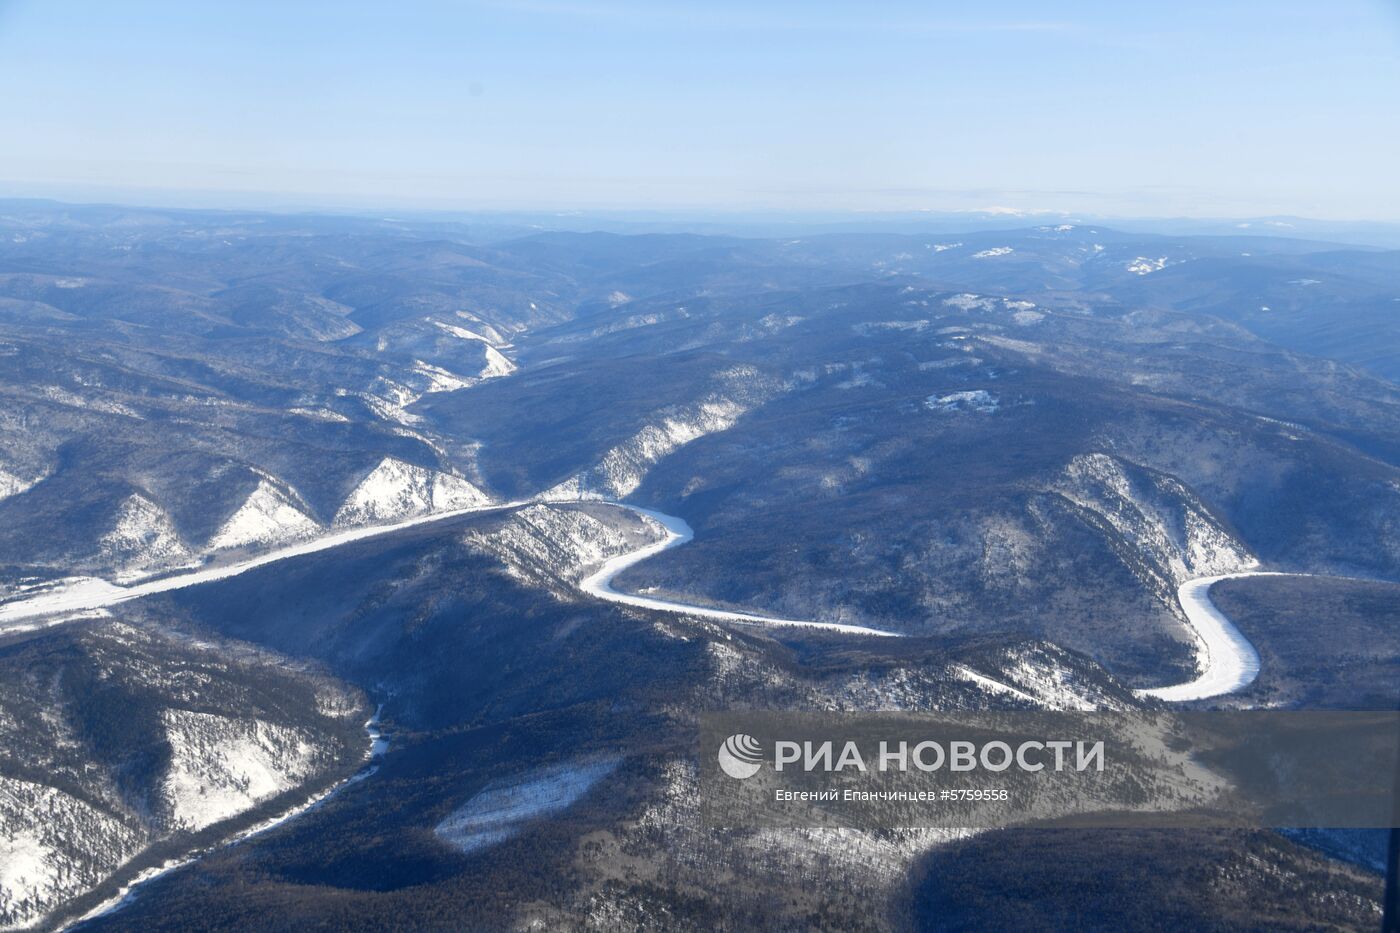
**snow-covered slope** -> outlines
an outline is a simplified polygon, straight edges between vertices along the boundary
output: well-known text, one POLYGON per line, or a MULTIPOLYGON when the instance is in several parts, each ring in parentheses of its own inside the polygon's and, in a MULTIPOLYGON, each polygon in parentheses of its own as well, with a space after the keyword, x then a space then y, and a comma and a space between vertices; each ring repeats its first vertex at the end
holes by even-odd
POLYGON ((23 492, 35 484, 31 481, 26 481, 0 467, 0 500, 23 492))
POLYGON ((1249 569, 1258 565, 1257 560, 1190 489, 1173 477, 1133 465, 1101 452, 1077 456, 1067 467, 1056 491, 1082 510, 1081 514, 1110 536, 1120 557, 1143 579, 1166 605, 1175 605, 1177 586, 1189 579, 1249 569))
MULTIPOLYGON (((493 327, 473 321, 474 330, 431 317, 399 322, 380 331, 375 339, 375 350, 409 354, 415 357, 411 373, 399 375, 404 391, 419 394, 468 388, 484 381, 512 374, 517 367, 500 351, 511 347, 493 327)), ((410 404, 405 397, 400 404, 410 404)))
POLYGON ((745 413, 770 398, 783 388, 778 382, 760 375, 753 367, 735 367, 716 376, 720 387, 695 403, 666 409, 629 439, 608 451, 596 465, 547 490, 541 497, 548 502, 587 499, 622 499, 629 495, 642 483, 651 467, 679 448, 703 436, 728 429, 745 413))
POLYGON ((491 326, 473 320, 473 325, 479 330, 475 331, 451 323, 440 321, 433 321, 434 325, 443 332, 459 339, 484 343, 494 347, 508 346, 508 342, 491 326))
POLYGON ((467 539, 476 550, 496 556, 510 575, 528 584, 545 588, 563 596, 573 589, 560 584, 576 584, 586 570, 597 566, 607 559, 665 539, 666 529, 658 523, 627 510, 608 509, 596 514, 583 507, 564 507, 535 504, 516 512, 494 532, 471 532, 467 539))
POLYGON ((283 543, 313 536, 320 530, 316 522, 294 504, 286 493, 264 477, 246 501, 224 522, 209 543, 209 547, 216 550, 241 547, 257 547, 283 543))
POLYGON ((596 466, 546 491, 542 496, 546 501, 625 498, 640 485, 649 469, 664 457, 686 444, 707 434, 728 429, 747 410, 742 404, 726 398, 713 398, 670 412, 654 423, 646 425, 630 439, 607 452, 596 466))
POLYGON ((516 371, 516 365, 494 347, 487 344, 484 350, 485 364, 478 374, 478 378, 483 380, 507 376, 516 371))
POLYGON ((1062 648, 1048 642, 1015 647, 999 653, 984 673, 966 664, 955 664, 949 670, 956 678, 966 680, 996 699, 1012 699, 1041 709, 1093 711, 1128 709, 1128 704, 1076 670, 1076 660, 1062 648))
MULTIPOLYGON (((516 366, 499 351, 481 338, 475 338, 483 341, 483 361, 475 375, 467 376, 461 375, 424 360, 415 360, 412 372, 416 390, 424 394, 431 394, 469 388, 484 381, 509 375, 516 371, 516 366)), ((403 396, 402 405, 410 404, 422 395, 403 396)))
POLYGON ((1170 701, 1194 700, 1228 694, 1250 684, 1259 673, 1260 655, 1243 635, 1211 602, 1207 592, 1215 581, 1240 576, 1266 575, 1253 570, 1260 563, 1188 488, 1174 477, 1132 465, 1104 453, 1079 456, 1070 463, 1058 491, 1078 506, 1116 542, 1115 551, 1158 597, 1179 611, 1195 644, 1198 676, 1185 683, 1139 691, 1143 695, 1170 701))
POLYGON ((490 497, 461 477, 410 464, 392 457, 386 457, 355 488, 335 515, 334 524, 339 527, 387 521, 406 517, 478 506, 490 502, 490 497))
POLYGON ((54 787, 0 775, 0 930, 26 927, 62 902, 94 887, 144 846, 148 835, 134 819, 122 820, 54 787))
POLYGON ((15 645, 0 658, 0 928, 33 922, 117 875, 128 880, 143 866, 126 865, 154 843, 246 813, 285 792, 333 781, 358 764, 363 747, 364 698, 343 684, 290 665, 285 658, 242 645, 103 618, 82 626, 52 629, 15 645))
POLYGON ((181 537, 168 513, 147 497, 135 492, 119 505, 113 526, 98 541, 100 556, 116 570, 115 577, 118 582, 126 582, 156 571, 168 569, 190 563, 192 553, 181 537))
POLYGON ((326 764, 327 750, 305 729, 246 718, 237 718, 181 709, 165 709, 161 714, 171 752, 171 763, 159 791, 169 827, 195 831, 248 810, 260 802, 296 786, 326 764))
POLYGON ((407 410, 426 395, 452 392, 473 387, 486 381, 510 375, 516 370, 516 365, 486 339, 470 331, 440 322, 431 328, 420 322, 395 338, 381 333, 376 346, 380 351, 395 349, 413 353, 414 357, 408 367, 397 367, 382 373, 359 389, 341 388, 336 391, 337 396, 358 398, 375 417, 409 428, 423 424, 422 416, 407 410), (472 346, 465 355, 459 348, 465 343, 472 346))
POLYGON ((473 384, 471 380, 464 378, 441 367, 421 360, 415 360, 413 372, 428 381, 424 389, 424 394, 430 394, 455 391, 462 388, 466 388, 473 384))
POLYGON ((392 534, 408 528, 452 518, 466 511, 506 510, 524 503, 513 502, 466 507, 462 509, 407 517, 391 523, 341 528, 322 535, 278 547, 234 562, 217 564, 182 573, 168 575, 122 587, 94 577, 73 577, 27 589, 19 597, 0 604, 0 633, 11 633, 77 620, 94 611, 158 593, 163 593, 237 576, 257 568, 292 558, 329 550, 349 543, 392 534))

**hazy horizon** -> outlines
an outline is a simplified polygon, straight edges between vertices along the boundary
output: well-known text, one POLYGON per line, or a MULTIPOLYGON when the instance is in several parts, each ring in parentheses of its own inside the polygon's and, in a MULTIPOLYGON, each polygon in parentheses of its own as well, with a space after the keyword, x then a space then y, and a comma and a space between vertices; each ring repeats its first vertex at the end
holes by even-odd
POLYGON ((994 210, 982 211, 828 211, 629 208, 579 210, 471 209, 336 204, 258 197, 240 198, 161 196, 159 192, 115 191, 82 199, 28 194, 13 194, 0 185, 0 203, 31 205, 40 212, 52 203, 79 211, 105 209, 188 213, 195 219, 208 214, 253 215, 394 222, 428 225, 458 225, 488 238, 520 236, 525 232, 553 232, 633 234, 690 234, 758 238, 806 237, 826 234, 943 235, 1014 230, 1061 224, 1112 229, 1119 232, 1173 236, 1241 236, 1282 238, 1384 250, 1400 249, 1400 222, 1365 220, 1331 220, 1285 216, 1261 217, 1154 217, 1104 216, 1083 212, 994 210))
POLYGON ((1400 156, 1400 128, 1391 116, 1400 79, 1400 14, 1380 0, 1353 0, 1325 8, 1303 3, 1181 4, 1166 10, 1076 1, 1051 8, 1021 2, 984 10, 894 2, 873 5, 717 3, 704 11, 627 2, 411 3, 387 11, 374 3, 245 4, 223 10, 145 0, 129 4, 0 2, 0 74, 9 88, 0 117, 22 130, 0 146, 0 193, 10 196, 250 209, 505 211, 631 210, 869 214, 1013 209, 1110 217, 1214 219, 1283 216, 1355 221, 1400 221, 1400 189, 1392 181, 1400 156))

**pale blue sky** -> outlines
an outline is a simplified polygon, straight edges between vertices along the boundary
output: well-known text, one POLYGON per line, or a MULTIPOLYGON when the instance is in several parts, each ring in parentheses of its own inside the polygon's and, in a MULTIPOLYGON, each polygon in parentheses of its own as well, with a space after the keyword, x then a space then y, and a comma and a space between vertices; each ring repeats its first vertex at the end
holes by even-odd
POLYGON ((529 0, 519 3, 212 0, 0 0, 0 193, 187 203, 513 209, 601 208, 870 210, 1055 209, 1122 215, 1296 215, 1400 220, 1400 5, 1394 0, 1177 0, 1173 3, 1105 2, 633 2, 629 0, 529 0))

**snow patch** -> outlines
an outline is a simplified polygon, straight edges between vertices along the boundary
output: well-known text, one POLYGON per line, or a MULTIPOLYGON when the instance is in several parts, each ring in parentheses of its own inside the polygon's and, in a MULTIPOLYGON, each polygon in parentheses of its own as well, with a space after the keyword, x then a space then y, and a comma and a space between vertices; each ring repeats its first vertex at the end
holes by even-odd
POLYGON ((349 423, 351 419, 340 413, 324 408, 313 408, 297 407, 288 409, 289 413, 317 420, 345 423, 349 423))
POLYGON ((1155 259, 1139 256, 1125 266, 1127 271, 1139 275, 1146 275, 1164 268, 1167 264, 1167 257, 1160 257, 1155 259))
POLYGON ((864 370, 862 363, 856 363, 852 365, 850 378, 836 384, 835 388, 839 390, 848 390, 878 385, 872 374, 864 370))
POLYGON ((58 385, 37 386, 39 394, 51 401, 64 406, 120 415, 139 420, 144 420, 138 412, 130 407, 110 399, 95 396, 85 397, 58 385))
POLYGON ((983 297, 968 293, 962 293, 943 300, 945 306, 955 307, 965 311, 980 310, 990 310, 995 307, 996 299, 983 297))
POLYGON ((1047 709, 1089 711, 1124 707, 1120 702, 1107 700, 1099 690, 1083 682, 1081 678, 1063 662, 1059 649, 1049 646, 1009 650, 1005 655, 1006 666, 1000 672, 1008 685, 1023 695, 1029 695, 1036 704, 1047 709))
POLYGON ((867 336, 876 332, 920 332, 928 328, 931 324, 930 320, 922 319, 915 320, 900 320, 865 322, 852 325, 852 331, 860 336, 867 336))
POLYGON ((1034 697, 1008 685, 985 676, 963 665, 953 665, 949 671, 957 678, 973 684, 986 692, 996 695, 1007 696, 1034 705, 1039 705, 1034 697))
POLYGON ((919 371, 930 371, 953 368, 981 366, 983 359, 973 356, 964 356, 960 357, 918 362, 917 367, 919 371))
POLYGON ((1129 701, 1085 679, 1082 672, 1076 670, 1065 650, 1053 644, 1043 642, 1005 650, 997 657, 991 675, 984 674, 964 664, 952 664, 947 671, 953 678, 973 684, 985 693, 1048 710, 1069 710, 1084 711, 1123 710, 1129 708, 1129 701))
POLYGON ((957 392, 942 396, 930 395, 925 401, 925 407, 935 411, 969 411, 991 413, 998 410, 999 404, 997 397, 984 390, 971 390, 957 392))

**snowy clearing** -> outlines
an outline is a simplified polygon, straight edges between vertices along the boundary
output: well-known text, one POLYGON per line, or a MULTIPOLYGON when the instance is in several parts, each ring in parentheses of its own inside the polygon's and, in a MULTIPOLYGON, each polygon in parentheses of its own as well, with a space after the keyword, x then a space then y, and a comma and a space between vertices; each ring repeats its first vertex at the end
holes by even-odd
POLYGON ((521 832, 530 822, 560 813, 579 800, 599 781, 613 772, 620 763, 619 757, 590 762, 569 762, 540 769, 511 781, 495 782, 477 794, 434 827, 435 836, 464 853, 470 853, 509 839, 521 832))

